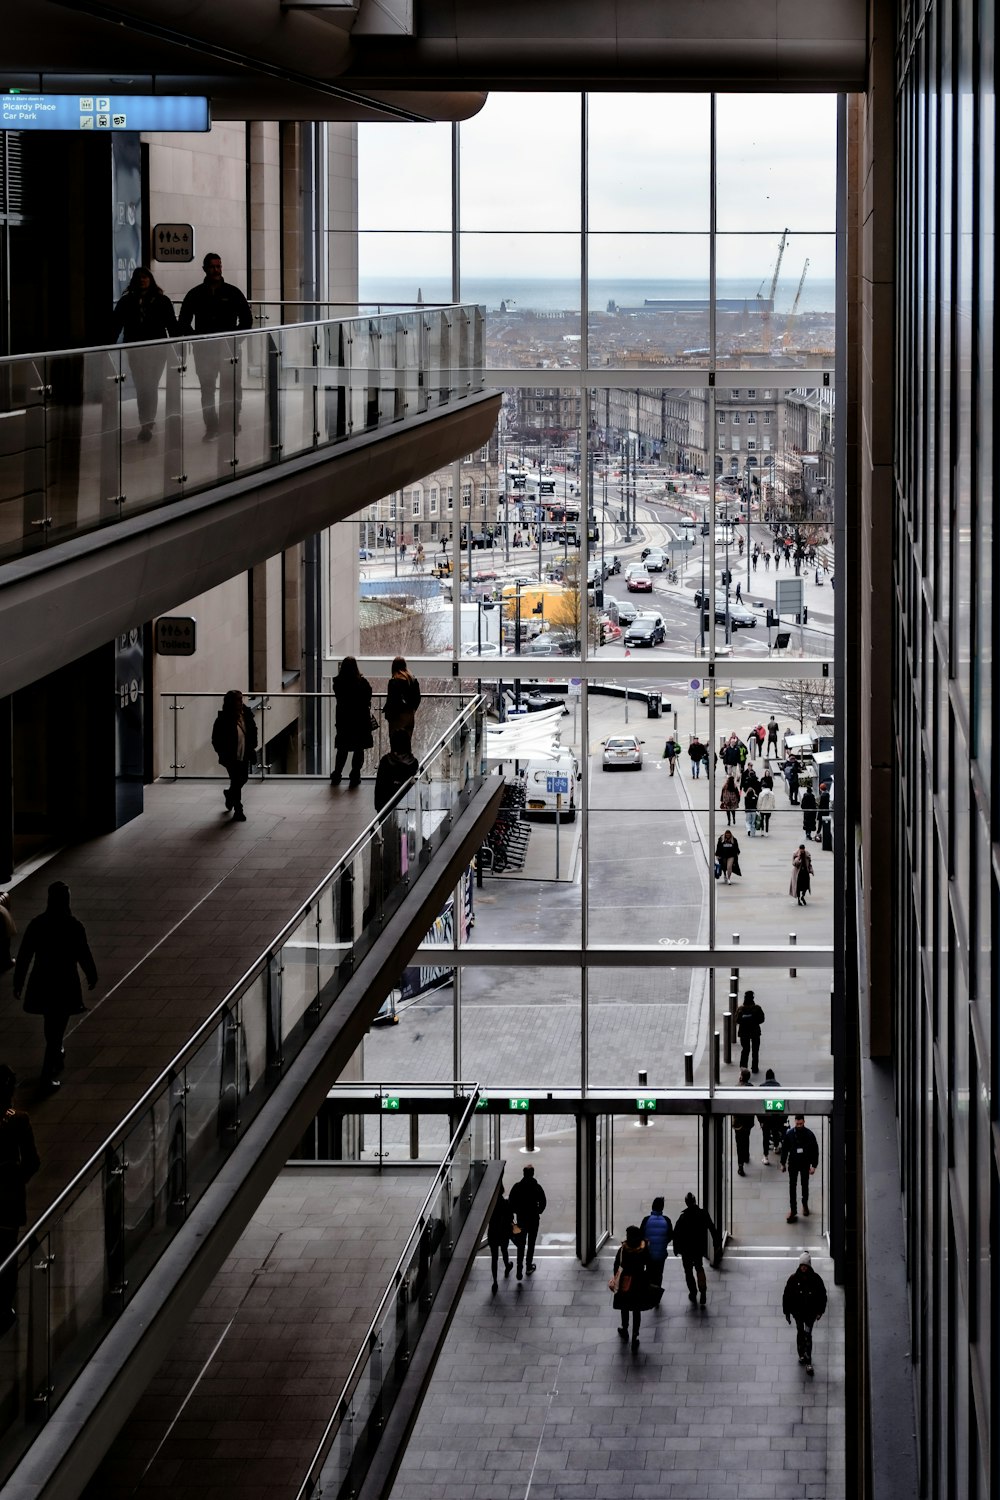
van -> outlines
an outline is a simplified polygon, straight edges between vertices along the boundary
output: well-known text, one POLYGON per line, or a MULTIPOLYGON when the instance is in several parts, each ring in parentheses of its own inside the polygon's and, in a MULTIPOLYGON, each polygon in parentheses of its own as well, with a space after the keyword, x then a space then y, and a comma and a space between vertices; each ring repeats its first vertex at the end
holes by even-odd
POLYGON ((578 760, 571 750, 565 747, 555 747, 550 755, 529 760, 523 775, 525 784, 525 818, 540 820, 554 820, 557 814, 560 822, 573 822, 576 817, 575 788, 578 782, 582 779, 578 760), (565 785, 566 791, 561 793, 556 790, 558 785, 565 785))

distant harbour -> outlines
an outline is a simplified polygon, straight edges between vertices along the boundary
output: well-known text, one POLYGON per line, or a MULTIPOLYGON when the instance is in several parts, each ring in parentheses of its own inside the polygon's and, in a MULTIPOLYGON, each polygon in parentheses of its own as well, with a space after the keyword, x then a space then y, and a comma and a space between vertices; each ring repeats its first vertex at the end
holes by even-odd
MULTIPOLYGON (((467 279, 461 285, 461 300, 484 306, 488 314, 499 314, 502 305, 520 317, 533 310, 547 313, 580 309, 580 282, 572 279, 467 279)), ((690 279, 678 280, 602 279, 591 281, 589 297, 592 313, 605 314, 610 302, 623 309, 640 310, 646 302, 707 304, 708 281, 690 279)), ((421 296, 425 303, 451 302, 451 284, 447 278, 360 278, 360 297, 367 302, 413 303, 421 296)), ((835 313, 835 282, 831 279, 806 280, 799 306, 799 315, 835 313)), ((755 310, 761 282, 721 277, 717 283, 717 297, 731 310, 745 304, 751 312, 755 310)), ((778 316, 790 312, 798 282, 778 286, 773 309, 778 316)))

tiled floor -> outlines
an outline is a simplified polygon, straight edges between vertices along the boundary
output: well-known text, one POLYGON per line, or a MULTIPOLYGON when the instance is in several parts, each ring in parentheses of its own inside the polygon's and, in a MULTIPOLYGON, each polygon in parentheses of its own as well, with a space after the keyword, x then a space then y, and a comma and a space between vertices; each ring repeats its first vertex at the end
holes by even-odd
POLYGON ((780 1314, 781 1289, 796 1264, 794 1257, 727 1256, 719 1273, 709 1272, 708 1304, 704 1311, 688 1303, 679 1262, 668 1261, 662 1307, 644 1316, 638 1351, 619 1340, 607 1285, 612 1256, 607 1252, 589 1269, 564 1256, 541 1256, 537 1275, 519 1284, 509 1279, 492 1299, 488 1261, 479 1261, 455 1318, 392 1494, 395 1500, 682 1500, 842 1500, 845 1492, 843 1461, 843 1308, 828 1259, 814 1261, 831 1294, 828 1314, 815 1327, 813 1380, 797 1362, 794 1332, 780 1314))

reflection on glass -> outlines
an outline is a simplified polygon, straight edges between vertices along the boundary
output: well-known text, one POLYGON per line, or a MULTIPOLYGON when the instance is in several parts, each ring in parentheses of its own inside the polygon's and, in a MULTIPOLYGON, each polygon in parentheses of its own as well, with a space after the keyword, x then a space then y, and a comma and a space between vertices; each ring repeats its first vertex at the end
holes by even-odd
POLYGON ((707 231, 709 224, 709 160, 710 96, 600 93, 588 95, 588 216, 591 229, 625 234, 634 231, 707 231))
POLYGON ((589 238, 588 336, 592 363, 641 368, 661 364, 669 357, 674 363, 697 365, 709 363, 709 242, 707 234, 668 235, 592 233, 589 238))
POLYGON ((742 230, 781 231, 786 225, 794 231, 832 231, 836 221, 835 95, 796 95, 718 96, 716 103, 717 137, 717 223, 720 231, 742 230))

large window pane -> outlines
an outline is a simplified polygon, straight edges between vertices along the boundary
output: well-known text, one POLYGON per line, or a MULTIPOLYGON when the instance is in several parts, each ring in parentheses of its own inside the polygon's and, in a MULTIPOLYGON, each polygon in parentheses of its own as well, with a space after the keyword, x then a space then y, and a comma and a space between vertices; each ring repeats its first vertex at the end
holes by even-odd
POLYGON ((514 94, 493 92, 478 115, 461 126, 461 176, 460 221, 463 231, 580 230, 580 159, 581 103, 579 94, 514 94))
POLYGON ((589 182, 588 218, 591 230, 626 234, 636 231, 708 231, 710 208, 710 99, 708 95, 601 94, 591 95, 588 100, 589 182))
POLYGON ((625 365, 638 368, 660 365, 669 357, 693 364, 708 364, 709 320, 709 238, 703 234, 667 235, 601 233, 589 236, 589 333, 591 362, 618 367, 625 365))
POLYGON ((794 95, 724 96, 717 97, 717 224, 720 231, 765 230, 832 231, 836 222, 836 163, 835 159, 836 101, 835 95, 794 95))
POLYGON ((446 122, 421 125, 384 123, 358 126, 358 227, 362 232, 376 230, 399 230, 416 226, 429 230, 449 230, 451 226, 451 127, 446 122))

